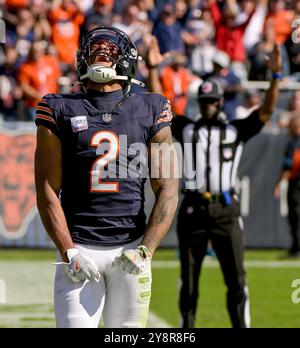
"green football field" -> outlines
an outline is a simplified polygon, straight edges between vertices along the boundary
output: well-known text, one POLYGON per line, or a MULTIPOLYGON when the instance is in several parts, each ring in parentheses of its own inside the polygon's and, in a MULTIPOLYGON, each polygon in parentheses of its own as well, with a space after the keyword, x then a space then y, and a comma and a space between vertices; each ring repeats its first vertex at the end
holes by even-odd
MULTIPOLYGON (((0 250, 0 291, 4 282, 6 289, 6 304, 0 304, 0 327, 55 327, 52 301, 53 279, 55 266, 51 264, 55 259, 55 252, 51 251, 19 250, 0 250)), ((299 301, 292 301, 292 294, 296 289, 291 287, 293 280, 300 279, 300 260, 281 260, 282 251, 251 251, 246 252, 246 266, 249 286, 252 327, 266 327, 270 328, 289 327, 300 327, 300 295, 295 296, 299 301)), ((152 297, 148 327, 179 327, 178 296, 179 272, 179 265, 175 250, 160 250, 154 255, 152 297)), ((231 327, 226 310, 226 291, 217 261, 206 257, 201 277, 200 290, 200 299, 198 303, 197 320, 197 327, 209 328, 218 327, 231 327)))

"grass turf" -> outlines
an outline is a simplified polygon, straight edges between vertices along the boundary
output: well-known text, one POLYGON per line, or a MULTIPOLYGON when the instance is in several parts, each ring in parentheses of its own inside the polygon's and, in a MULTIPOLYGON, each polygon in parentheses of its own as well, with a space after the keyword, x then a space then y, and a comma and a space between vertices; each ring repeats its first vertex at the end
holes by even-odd
MULTIPOLYGON (((264 267, 263 263, 259 268, 250 266, 247 270, 249 291, 250 289, 252 327, 300 327, 299 311, 300 305, 292 303, 291 298, 292 291, 291 284, 294 279, 300 278, 299 268, 264 267)), ((205 266, 202 271, 200 287, 200 299, 198 303, 197 319, 196 323, 197 327, 230 327, 230 323, 226 309, 226 289, 223 283, 222 275, 218 267, 209 267, 205 266)), ((178 287, 179 269, 176 265, 170 268, 161 266, 153 268, 153 282, 151 306, 150 310, 174 327, 179 327, 178 294, 178 287)), ((52 300, 50 296, 48 303, 36 304, 0 304, 0 327, 54 327, 53 308, 51 302, 52 300)), ((1 266, 11 262, 17 273, 21 261, 23 270, 28 266, 28 271, 38 262, 46 265, 55 259, 55 252, 51 250, 18 250, 0 249, 0 279, 1 277, 1 266)), ((246 260, 278 261, 283 252, 275 250, 251 250, 246 252, 246 260)), ((178 259, 176 250, 159 250, 154 257, 155 261, 170 261, 178 259)), ((23 278, 16 275, 14 287, 22 287, 23 278)), ((52 276, 43 279, 43 286, 52 286, 52 276)), ((10 279, 15 279, 13 274, 10 279)))
MULTIPOLYGON (((299 269, 295 268, 291 269, 287 268, 249 268, 247 273, 250 296, 250 305, 251 311, 252 327, 266 327, 270 328, 289 327, 300 327, 300 321, 299 316, 300 304, 292 304, 291 297, 292 290, 291 285, 293 279, 300 278, 299 269)), ((198 304, 196 327, 202 327, 211 328, 215 327, 222 328, 230 327, 230 321, 226 309, 226 289, 223 283, 223 279, 219 268, 212 268, 204 267, 202 271, 201 280, 199 288, 200 297, 198 304)), ((179 269, 157 269, 153 268, 153 285, 151 310, 168 322, 171 326, 178 327, 179 323, 178 298, 178 283, 179 269)))
MULTIPOLYGON (((29 261, 51 260, 55 259, 56 255, 56 251, 45 249, 46 250, 36 249, 0 249, 0 260, 8 261, 9 260, 31 260, 29 261)), ((271 261, 276 260, 285 253, 283 251, 277 250, 247 250, 245 254, 245 260, 269 260, 271 261)), ((178 259, 178 253, 177 249, 160 249, 155 253, 154 260, 174 260, 178 259)))

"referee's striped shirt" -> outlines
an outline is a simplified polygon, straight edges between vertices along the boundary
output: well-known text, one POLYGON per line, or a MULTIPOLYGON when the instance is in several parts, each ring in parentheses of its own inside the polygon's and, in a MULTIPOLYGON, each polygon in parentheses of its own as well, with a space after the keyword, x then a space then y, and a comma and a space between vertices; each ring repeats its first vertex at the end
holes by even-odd
MULTIPOLYGON (((201 185, 196 186, 197 191, 202 192, 210 192, 214 194, 219 194, 234 189, 237 175, 237 171, 245 142, 258 133, 264 125, 259 116, 260 109, 255 109, 248 117, 244 119, 227 122, 221 114, 215 120, 208 122, 202 119, 195 123, 184 117, 178 117, 173 120, 172 131, 175 138, 180 142, 184 150, 184 142, 192 145, 187 148, 193 150, 183 154, 184 161, 187 161, 197 171, 196 176, 202 178, 201 185), (200 144, 196 149, 196 143, 200 144)), ((191 188, 187 184, 192 181, 197 182, 196 178, 185 178, 185 188, 191 188)))

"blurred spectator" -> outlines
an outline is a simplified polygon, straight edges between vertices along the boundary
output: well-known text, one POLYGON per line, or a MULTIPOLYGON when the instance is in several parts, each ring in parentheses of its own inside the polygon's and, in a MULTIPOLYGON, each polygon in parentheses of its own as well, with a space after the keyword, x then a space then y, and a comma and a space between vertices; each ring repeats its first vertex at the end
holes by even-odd
POLYGON ((176 15, 175 10, 173 5, 168 3, 163 6, 163 8, 160 19, 154 28, 154 34, 158 40, 160 50, 162 54, 169 51, 176 51, 180 53, 185 53, 185 49, 183 40, 181 34, 182 27, 176 19, 176 15))
POLYGON ((254 11, 254 13, 246 29, 244 34, 244 38, 243 42, 247 52, 252 49, 254 45, 258 43, 261 37, 265 20, 268 10, 268 0, 259 1, 256 5, 256 0, 241 0, 241 12, 237 18, 237 22, 241 24, 241 23, 245 23, 254 11))
POLYGON ((151 19, 151 12, 155 7, 154 0, 132 0, 131 3, 137 6, 139 10, 138 18, 144 25, 148 27, 143 31, 148 30, 148 32, 144 32, 144 34, 148 34, 152 33, 153 28, 154 24, 152 20, 151 19))
POLYGON ((121 22, 114 22, 113 25, 126 33, 134 42, 137 45, 141 44, 143 36, 148 34, 153 29, 148 19, 147 13, 143 12, 140 12, 138 7, 134 4, 130 4, 124 12, 121 22))
POLYGON ((237 4, 235 0, 232 1, 226 0, 222 15, 221 10, 215 0, 210 0, 210 8, 213 20, 216 30, 216 47, 228 54, 232 62, 232 67, 241 79, 245 80, 247 75, 244 64, 246 56, 244 44, 244 33, 251 19, 254 12, 252 12, 245 22, 239 25, 236 23, 238 12, 237 4))
POLYGON ((52 2, 52 7, 49 14, 49 18, 52 28, 52 36, 54 44, 57 50, 59 61, 65 64, 74 64, 75 60, 76 50, 77 52, 80 30, 80 26, 83 22, 84 18, 75 2, 71 0, 56 0, 52 2))
POLYGON ((147 9, 147 10, 149 18, 153 23, 155 26, 160 19, 161 14, 165 5, 168 4, 174 5, 174 0, 141 0, 141 1, 146 3, 147 4, 143 6, 148 8, 147 9))
POLYGON ((148 12, 150 12, 156 7, 157 7, 154 1, 155 0, 132 0, 131 3, 135 5, 139 8, 139 12, 146 13, 148 17, 148 12))
POLYGON ((287 10, 285 8, 285 0, 269 0, 269 13, 267 16, 265 25, 272 23, 275 30, 275 42, 279 44, 283 44, 288 38, 291 34, 292 28, 291 24, 294 17, 293 11, 287 10))
POLYGON ((185 0, 175 0, 174 7, 175 14, 177 22, 181 24, 182 27, 185 27, 187 22, 191 14, 191 8, 185 0))
MULTIPOLYGON (((248 77, 252 80, 269 80, 264 58, 273 50, 275 40, 282 42, 281 48, 283 63, 283 73, 291 80, 300 81, 300 48, 291 35, 291 22, 293 18, 300 18, 300 0, 281 1, 277 0, 123 0, 0 0, 2 15, 5 21, 7 30, 7 42, 5 51, 0 46, 0 78, 1 82, 0 113, 10 117, 21 109, 23 101, 20 101, 20 73, 24 68, 18 69, 27 60, 30 48, 36 41, 44 40, 47 44, 45 55, 59 58, 60 67, 65 75, 57 81, 61 91, 77 91, 71 85, 77 78, 75 59, 79 35, 95 27, 103 25, 115 25, 128 33, 137 45, 140 54, 145 53, 144 39, 152 32, 158 39, 161 52, 176 52, 185 55, 186 67, 180 67, 201 77, 195 83, 195 75, 189 87, 193 90, 194 83, 199 84, 204 77, 216 75, 225 88, 225 109, 229 117, 233 117, 240 83, 248 77), (229 62, 217 67, 220 48, 229 55, 229 62), (5 58, 10 60, 3 64, 5 58)), ((140 62, 137 77, 146 83, 149 70, 145 63, 140 62)), ((271 117, 274 122, 284 123, 285 114, 271 117)), ((144 89, 133 85, 132 92, 140 92, 144 89)), ((187 109, 195 110, 195 105, 190 101, 187 109)), ((184 115, 195 114, 195 111, 185 111, 184 115)), ((168 69, 174 73, 173 67, 169 67, 168 69)), ((164 60, 165 67, 170 63, 164 60)), ((26 94, 26 104, 29 96, 26 94)), ((179 113, 183 114, 182 107, 179 113)), ((250 98, 245 101, 250 103, 250 98)))
POLYGON ((164 61, 172 55, 167 51, 163 56, 160 52, 158 42, 156 37, 152 35, 144 36, 144 43, 142 52, 142 56, 144 60, 140 66, 143 68, 141 72, 143 77, 148 80, 143 79, 146 83, 146 87, 153 91, 155 90, 158 93, 162 94, 162 90, 159 75, 159 67, 163 65, 164 61))
POLYGON ((49 6, 46 1, 40 0, 31 0, 31 5, 30 10, 33 15, 35 19, 35 39, 40 40, 50 40, 51 36, 51 27, 49 22, 47 18, 47 14, 49 7, 49 6))
MULTIPOLYGON (((274 28, 273 22, 268 22, 265 27, 262 40, 257 44, 253 48, 249 54, 250 65, 249 80, 266 80, 270 78, 266 63, 266 56, 270 56, 273 49, 275 45, 276 35, 274 28)), ((284 46, 281 46, 282 64, 282 69, 285 76, 289 75, 289 61, 287 53, 284 46)))
POLYGON ((290 120, 294 118, 295 117, 300 117, 300 91, 296 91, 292 97, 290 101, 289 109, 288 111, 284 111, 280 116, 278 123, 278 126, 281 128, 286 128, 289 126, 290 120))
POLYGON ((29 52, 32 43, 36 38, 34 24, 35 26, 35 20, 30 10, 26 8, 21 8, 17 13, 17 18, 16 16, 17 23, 15 29, 7 29, 7 36, 6 41, 7 45, 12 46, 10 47, 15 47, 19 55, 18 57, 19 63, 25 60, 29 52))
POLYGON ((84 23, 82 27, 82 34, 83 34, 97 27, 102 26, 110 25, 112 24, 113 14, 114 0, 95 0, 93 8, 88 11, 86 15, 84 23))
MULTIPOLYGON (((292 35, 291 34, 285 44, 289 58, 290 64, 290 72, 297 81, 300 81, 300 46, 299 41, 300 39, 299 35, 298 33, 298 38, 299 40, 295 40, 294 35, 296 32, 292 35)), ((294 4, 295 18, 300 19, 300 0, 294 0, 293 3, 294 4)), ((298 30, 299 34, 299 26, 297 26, 298 30)), ((295 27, 294 27, 294 31, 297 28, 295 27)))
POLYGON ((190 84, 192 80, 192 76, 189 70, 184 66, 187 60, 185 56, 177 53, 172 57, 172 61, 170 65, 163 68, 160 74, 160 79, 162 88, 162 92, 164 96, 170 100, 172 107, 172 111, 178 116, 184 116, 187 104, 188 99, 187 95, 190 84))
POLYGON ((187 47, 188 55, 190 58, 190 66, 192 71, 198 75, 202 76, 213 71, 213 65, 212 61, 215 51, 215 46, 213 42, 215 31, 212 21, 210 11, 205 9, 201 10, 197 9, 192 12, 191 18, 187 21, 186 29, 182 32, 182 36, 187 47))
POLYGON ((94 0, 75 0, 75 3, 76 1, 78 7, 82 13, 86 14, 91 8, 92 10, 92 8, 94 4, 94 0))
POLYGON ((256 89, 249 89, 244 92, 244 103, 243 105, 239 105, 236 110, 236 118, 239 119, 243 119, 247 117, 253 112, 255 108, 259 107, 261 104, 261 99, 259 93, 256 89))
POLYGON ((28 109, 28 119, 32 120, 35 113, 35 108, 42 96, 48 93, 58 93, 58 86, 57 81, 61 74, 56 57, 45 55, 45 42, 38 41, 33 43, 27 60, 20 68, 19 75, 19 79, 24 96, 25 105, 28 109))
POLYGON ((4 64, 0 68, 0 114, 4 120, 17 120, 17 113, 18 101, 22 98, 22 93, 21 88, 17 85, 16 76, 16 64, 18 52, 13 48, 7 46, 5 52, 5 60, 4 64))
POLYGON ((130 4, 134 3, 134 0, 125 0, 119 1, 121 0, 115 0, 114 3, 113 9, 114 17, 117 16, 122 17, 123 14, 125 10, 129 5, 130 4))
POLYGON ((206 75, 203 79, 213 78, 219 82, 222 87, 224 91, 224 105, 223 110, 225 114, 229 120, 234 120, 236 117, 236 109, 238 105, 238 95, 242 88, 240 79, 230 67, 230 58, 224 51, 216 50, 213 57, 213 69, 212 73, 206 75))

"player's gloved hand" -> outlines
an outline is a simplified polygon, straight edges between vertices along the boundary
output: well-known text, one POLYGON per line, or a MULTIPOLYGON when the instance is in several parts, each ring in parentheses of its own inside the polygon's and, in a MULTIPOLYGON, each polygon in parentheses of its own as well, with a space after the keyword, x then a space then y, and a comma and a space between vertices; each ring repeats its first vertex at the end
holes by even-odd
POLYGON ((100 274, 96 265, 93 260, 81 254, 80 254, 79 250, 75 248, 71 248, 66 251, 66 255, 69 261, 70 262, 60 262, 55 264, 64 264, 66 268, 65 269, 67 275, 72 281, 76 283, 83 282, 87 279, 89 280, 93 279, 98 282, 100 278, 100 274))
POLYGON ((113 268, 120 266, 126 272, 130 274, 137 275, 144 271, 151 263, 152 256, 148 249, 144 245, 140 245, 135 249, 131 249, 123 251, 121 255, 115 258, 112 265, 113 268))

